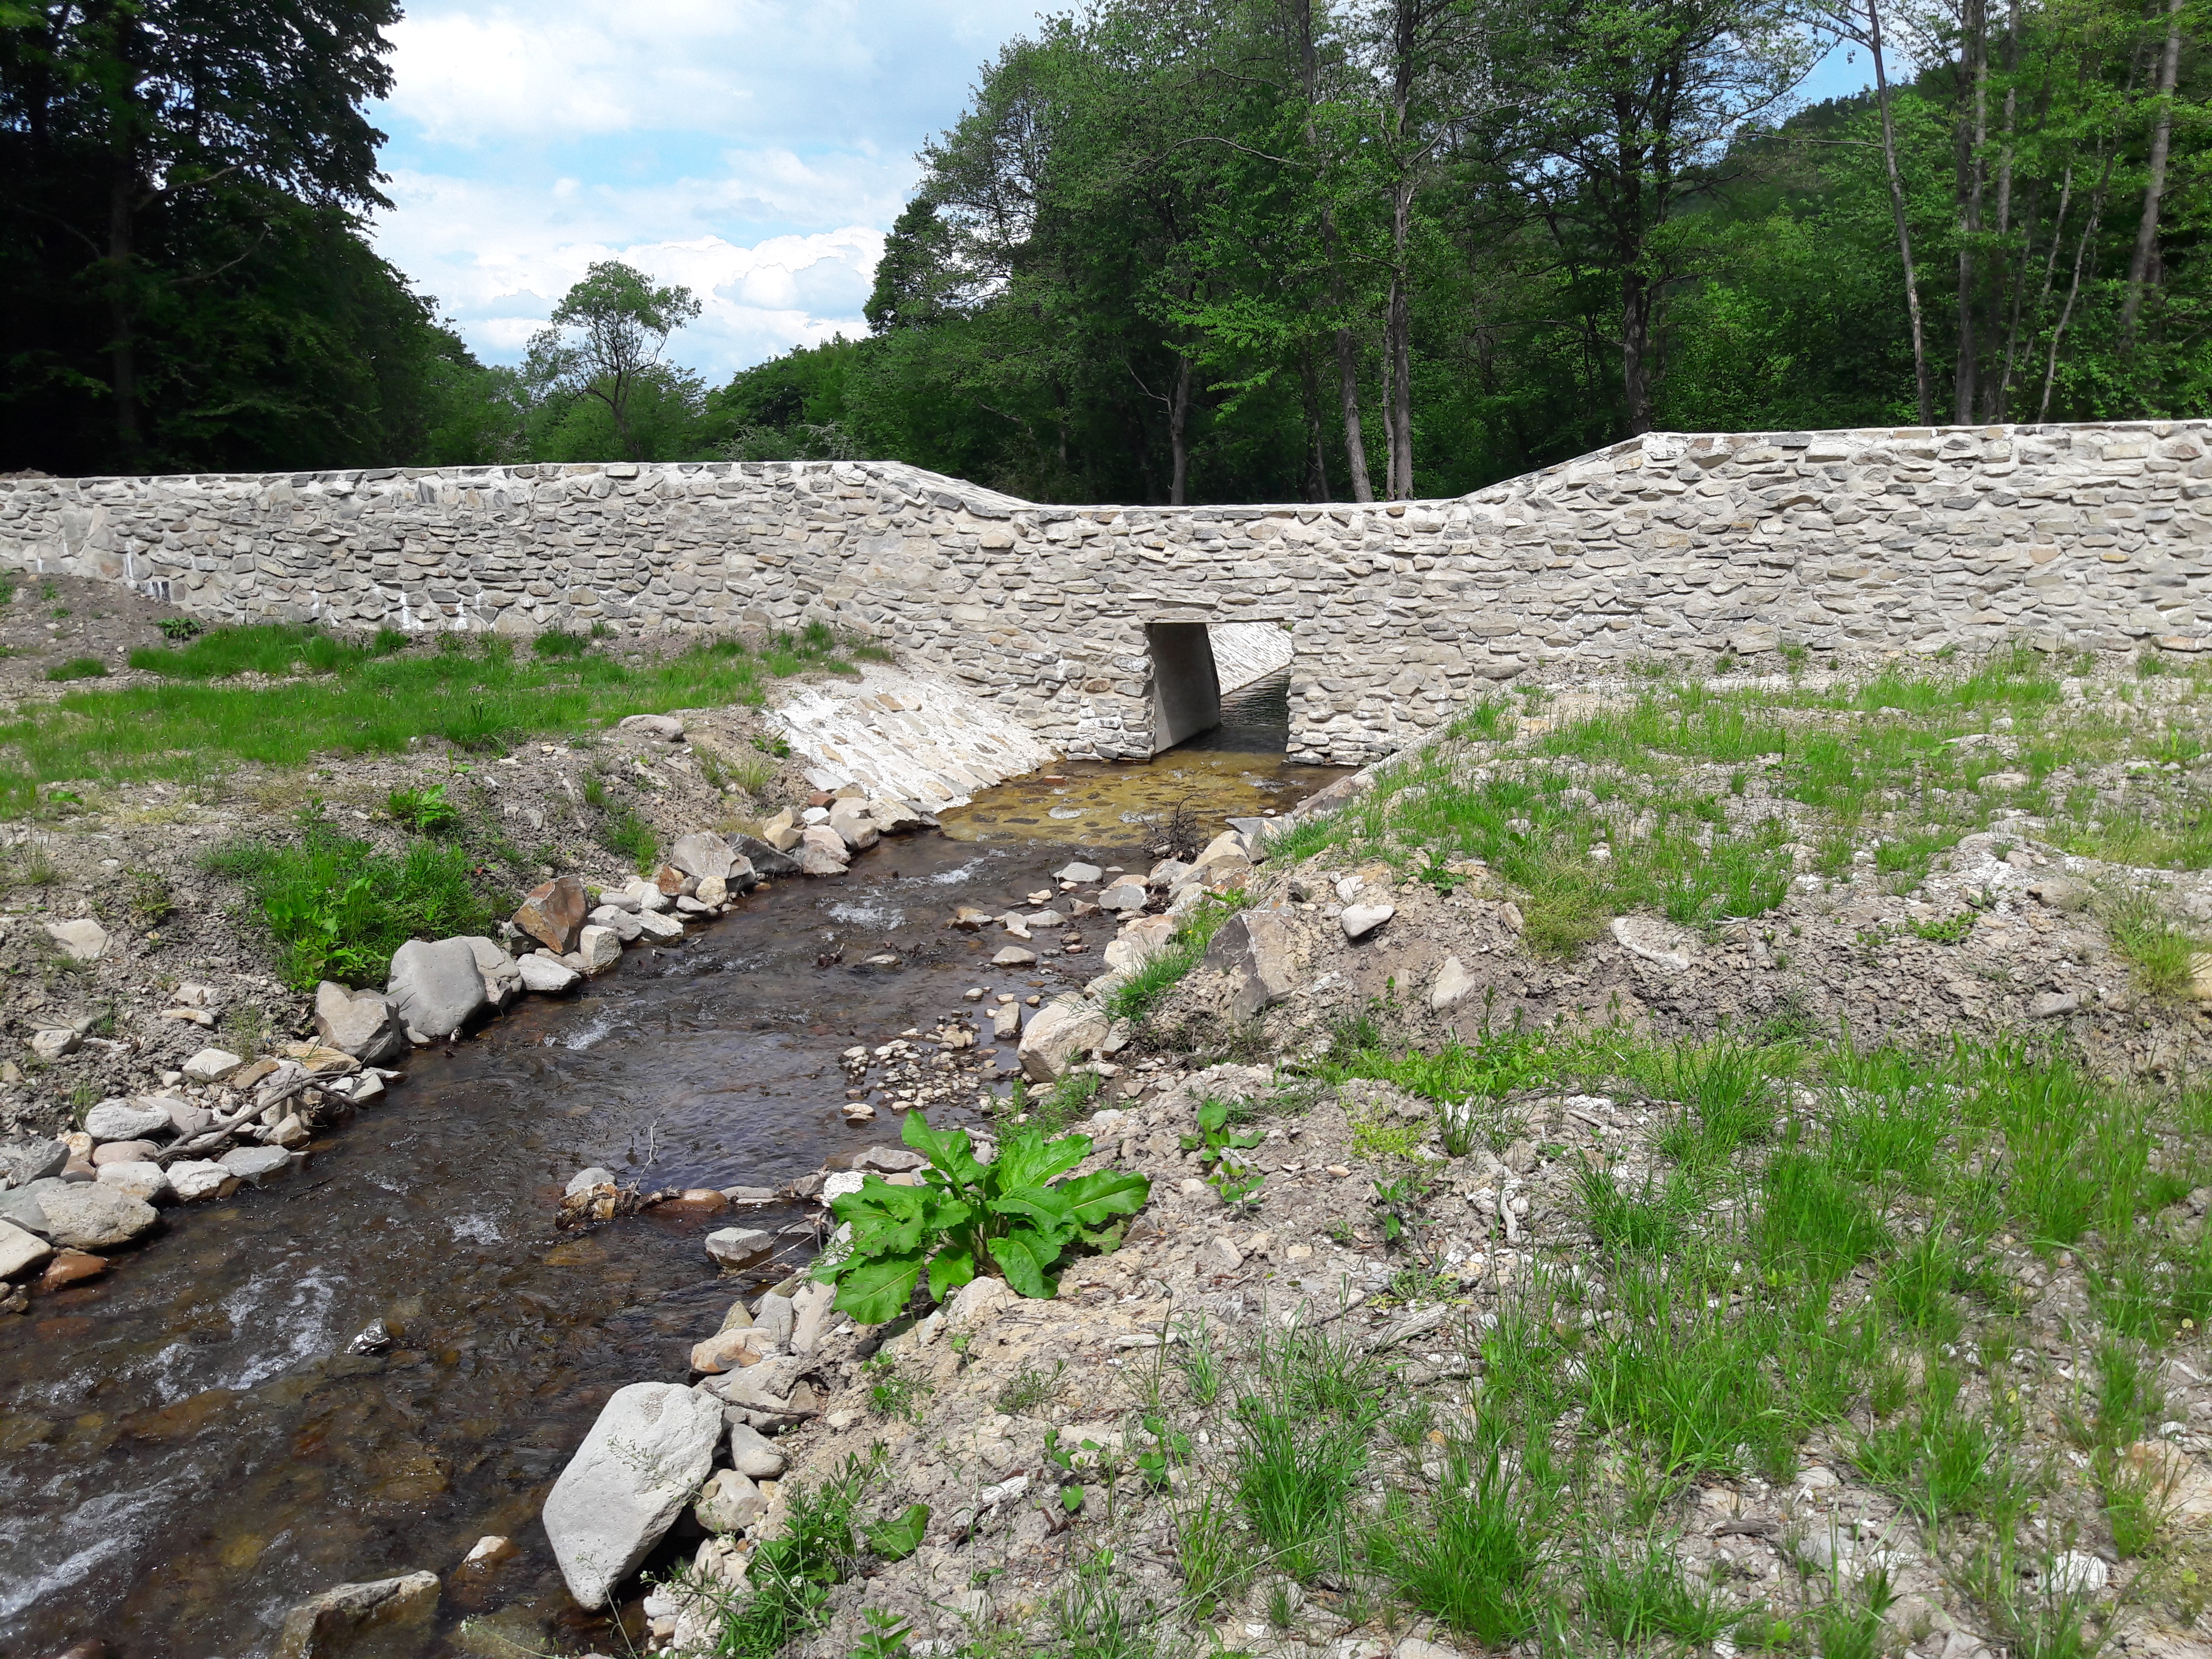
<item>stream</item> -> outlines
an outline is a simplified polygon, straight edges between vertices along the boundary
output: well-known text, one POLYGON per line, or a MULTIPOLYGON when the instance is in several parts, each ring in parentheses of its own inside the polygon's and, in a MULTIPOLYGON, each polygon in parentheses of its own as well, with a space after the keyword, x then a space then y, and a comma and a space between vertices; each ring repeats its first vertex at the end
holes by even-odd
MULTIPOLYGON (((611 1392, 630 1382, 685 1378, 690 1343, 715 1330, 729 1303, 786 1275, 811 1250, 811 1210, 791 1206, 645 1215, 564 1235, 551 1224, 564 1182, 593 1163, 645 1188, 774 1187, 900 1134, 896 1113, 848 1126, 841 1051, 972 1012, 968 988, 1047 996, 1097 975, 1110 921, 1083 923, 1090 951, 1012 971, 989 967, 1003 936, 946 930, 955 904, 1014 908, 1073 856, 1146 869, 1146 823, 1182 802, 1211 835, 1227 814, 1285 810, 1339 774, 1284 763, 1287 674, 1224 698, 1224 728, 1144 765, 1069 764, 992 789, 934 832, 882 842, 839 881, 779 881, 672 947, 636 951, 574 999, 528 999, 465 1043, 416 1054, 401 1084, 314 1143, 311 1158, 286 1179, 223 1203, 170 1210, 166 1228, 102 1279, 38 1300, 0 1345, 0 1653, 32 1659, 94 1638, 118 1659, 265 1654, 287 1607, 327 1586, 428 1568, 442 1575, 439 1653, 621 1650, 622 1634, 572 1606, 536 1517, 545 1493, 611 1392), (705 1232, 730 1224, 791 1230, 775 1263, 743 1276, 717 1274, 701 1245, 705 1232), (511 1537, 520 1556, 478 1579, 453 1571, 484 1534, 511 1537), (396 1340, 379 1355, 349 1352, 353 1336, 381 1318, 396 1340)), ((1012 1042, 992 1062, 1012 1078, 1012 1042)))

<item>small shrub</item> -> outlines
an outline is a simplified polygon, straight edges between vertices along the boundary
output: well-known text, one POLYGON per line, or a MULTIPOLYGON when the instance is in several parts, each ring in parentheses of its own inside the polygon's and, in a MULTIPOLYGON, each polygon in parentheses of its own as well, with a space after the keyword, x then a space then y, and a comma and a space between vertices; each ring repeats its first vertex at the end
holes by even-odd
POLYGON ((311 820, 299 844, 289 848, 240 843, 210 856, 209 869, 242 880, 252 891, 280 948, 286 982, 304 992, 325 977, 352 985, 382 985, 388 976, 391 956, 408 938, 487 933, 493 920, 490 908, 470 884, 470 860, 464 851, 416 841, 398 859, 380 854, 364 842, 341 836, 319 820, 311 820))
POLYGON ((1072 1246, 1117 1243, 1124 1219, 1141 1208, 1151 1189, 1145 1176, 1115 1170, 1060 1180, 1091 1152, 1090 1139, 1076 1134, 1050 1142, 1028 1127, 1010 1128, 1001 1138, 997 1158, 988 1165, 976 1161, 967 1130, 933 1130, 918 1109, 906 1115, 902 1139, 931 1160, 919 1186, 896 1187, 871 1174, 860 1191, 835 1199, 831 1210, 854 1230, 848 1249, 819 1261, 813 1276, 838 1285, 835 1305, 860 1323, 882 1323, 903 1309, 926 1268, 932 1297, 939 1299, 982 1273, 1002 1278, 1018 1295, 1042 1297, 1054 1295, 1057 1282, 1047 1276, 1072 1246))
POLYGON ((1943 945, 1961 944, 1972 933, 1976 920, 1976 915, 1972 909, 1935 921, 1908 920, 1906 924, 1911 932, 1923 939, 1943 945))
POLYGON ((164 638, 174 643, 182 643, 195 637, 204 631, 204 625, 196 619, 187 616, 175 616, 161 619, 157 624, 158 630, 164 638))
POLYGON ((452 828, 459 822, 459 812, 446 798, 446 787, 441 784, 418 787, 395 787, 387 793, 386 808, 392 818, 405 828, 423 834, 435 834, 452 828))

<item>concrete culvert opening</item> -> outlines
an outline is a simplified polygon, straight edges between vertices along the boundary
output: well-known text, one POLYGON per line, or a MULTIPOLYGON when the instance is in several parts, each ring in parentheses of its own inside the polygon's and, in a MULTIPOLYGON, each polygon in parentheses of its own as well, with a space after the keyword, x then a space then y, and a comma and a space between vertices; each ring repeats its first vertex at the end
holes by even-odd
POLYGON ((1200 623, 1164 623, 1146 625, 1152 667, 1153 753, 1157 754, 1218 725, 1221 718, 1220 686, 1207 625, 1200 623))
POLYGON ((1152 667, 1153 754, 1200 740, 1193 746, 1255 753, 1280 753, 1287 738, 1289 668, 1293 656, 1291 631, 1278 621, 1220 623, 1173 623, 1146 625, 1152 667))

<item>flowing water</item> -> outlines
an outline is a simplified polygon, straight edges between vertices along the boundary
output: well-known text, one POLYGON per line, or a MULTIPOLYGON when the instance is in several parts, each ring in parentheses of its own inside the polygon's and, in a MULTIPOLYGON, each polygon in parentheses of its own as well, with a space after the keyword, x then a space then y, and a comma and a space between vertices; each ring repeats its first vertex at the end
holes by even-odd
POLYGON ((1230 811, 1288 807, 1334 774, 1282 763, 1283 684, 1243 694, 1224 748, 1183 747, 1146 766, 1067 767, 993 790, 939 834, 884 842, 838 882, 779 882, 675 948, 635 951, 574 1000, 530 1000, 466 1043, 412 1058, 405 1081, 323 1139, 288 1180, 219 1205, 172 1211, 166 1231, 96 1282, 40 1299, 0 1336, 0 1650, 29 1659, 94 1636, 123 1659, 263 1654, 286 1607, 322 1587, 427 1568, 444 1575, 441 1651, 612 1648, 622 1638, 571 1606, 536 1517, 546 1491, 611 1392, 629 1382, 683 1379, 690 1343, 714 1330, 731 1299, 782 1275, 812 1247, 808 1214, 793 1206, 683 1217, 664 1210, 568 1235, 550 1224, 563 1183, 580 1166, 604 1163, 643 1187, 775 1186, 899 1133, 895 1114, 848 1126, 840 1051, 967 1011, 966 988, 1047 995, 1095 975, 1110 927, 1091 922, 1091 951, 1009 975, 988 965, 1001 939, 944 928, 954 904, 1011 908, 1074 854, 1142 868, 1146 821, 1184 799, 1210 835, 1230 811), (700 1239, 732 1222, 790 1230, 780 1265, 740 1279, 715 1275, 700 1239), (510 1535, 520 1557, 478 1580, 452 1572, 479 1535, 510 1535), (377 1356, 349 1353, 350 1338, 381 1317, 397 1340, 377 1356))

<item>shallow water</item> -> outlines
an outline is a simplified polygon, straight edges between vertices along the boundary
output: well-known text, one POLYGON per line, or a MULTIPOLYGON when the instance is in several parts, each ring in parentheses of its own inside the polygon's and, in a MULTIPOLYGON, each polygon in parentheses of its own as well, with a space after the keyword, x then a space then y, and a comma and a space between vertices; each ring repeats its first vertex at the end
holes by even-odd
POLYGON ((1131 803, 1187 794, 1211 830, 1254 798, 1283 811, 1334 773, 1283 767, 1277 751, 1179 750, 1151 766, 1106 769, 1071 798, 1038 780, 1019 781, 977 801, 968 841, 932 835, 884 842, 840 882, 776 884, 676 948, 635 952, 576 1000, 529 1000, 469 1042, 414 1057, 405 1082, 327 1135, 288 1181, 223 1204, 170 1212, 167 1231, 92 1284, 40 1299, 0 1337, 0 1652, 34 1656, 97 1636, 125 1659, 265 1653, 285 1607, 326 1585, 427 1568, 445 1575, 441 1651, 614 1648, 621 1636, 572 1608, 536 1517, 546 1491, 610 1393, 629 1382, 683 1379, 690 1343, 713 1331, 731 1299, 778 1278, 811 1249, 805 1213, 791 1206, 681 1218, 663 1211, 565 1236, 550 1224, 563 1182, 580 1167, 602 1162, 646 1188, 779 1184, 899 1133, 895 1115, 848 1127, 840 1050, 967 1011, 966 988, 1049 995, 1103 971, 1103 920, 1085 926, 1092 949, 1009 975, 988 966, 1002 939, 944 928, 956 903, 1010 908, 1075 854, 1136 868, 1147 861, 1131 803), (793 1231, 780 1266, 738 1279, 716 1276, 700 1239, 732 1222, 793 1231), (475 1584, 452 1571, 484 1533, 510 1535, 522 1555, 475 1584), (398 1338, 381 1357, 349 1354, 349 1339, 380 1317, 398 1338), (1033 803, 1110 799, 1121 806, 1054 819, 1033 803))
POLYGON ((1222 817, 1285 812, 1298 800, 1342 775, 1337 769, 1290 764, 1283 755, 1288 724, 1289 670, 1283 670, 1223 697, 1223 724, 1146 763, 1071 762, 1010 781, 978 795, 972 805, 939 814, 945 834, 957 839, 998 844, 1064 833, 1070 837, 1144 838, 1145 826, 1166 821, 1180 805, 1206 819, 1208 836, 1218 830, 1222 817))

